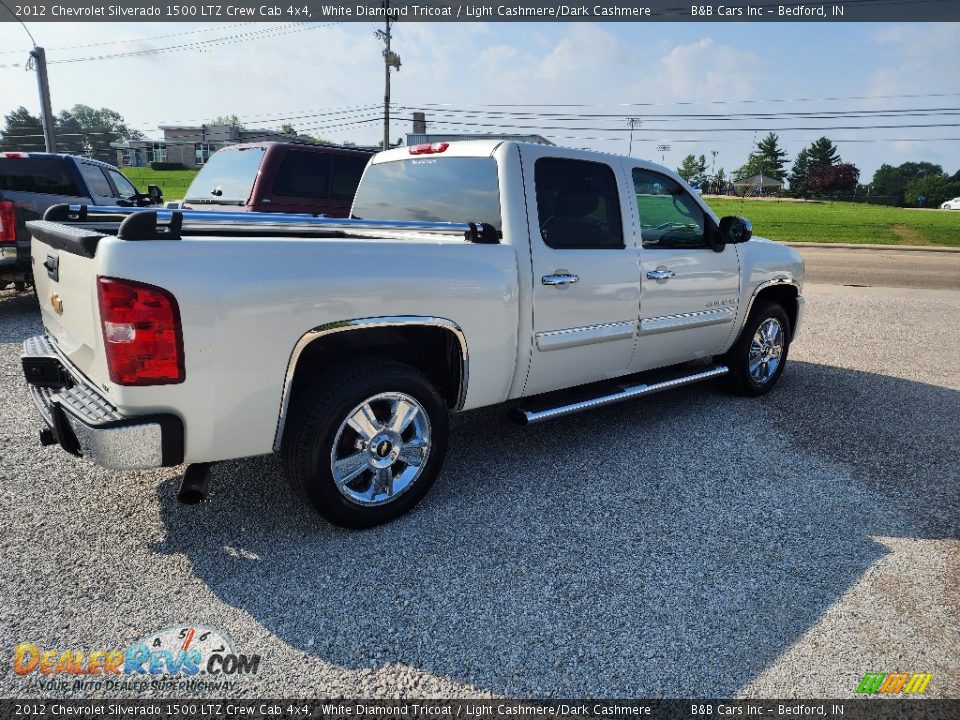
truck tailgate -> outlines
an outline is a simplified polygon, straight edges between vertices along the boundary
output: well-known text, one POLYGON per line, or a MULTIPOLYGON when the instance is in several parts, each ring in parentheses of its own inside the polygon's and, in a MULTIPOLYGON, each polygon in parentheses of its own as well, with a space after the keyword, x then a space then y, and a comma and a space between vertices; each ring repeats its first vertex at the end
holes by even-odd
POLYGON ((27 224, 32 236, 31 253, 36 288, 44 327, 59 349, 78 370, 100 387, 108 378, 105 362, 103 358, 96 285, 97 274, 95 257, 96 247, 102 234, 91 230, 43 221, 34 221, 27 224))

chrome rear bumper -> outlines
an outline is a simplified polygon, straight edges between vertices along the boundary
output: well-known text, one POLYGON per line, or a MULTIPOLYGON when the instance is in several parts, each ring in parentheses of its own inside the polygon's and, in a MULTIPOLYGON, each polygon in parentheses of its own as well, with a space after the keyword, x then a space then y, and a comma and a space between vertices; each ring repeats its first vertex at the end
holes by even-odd
POLYGON ((67 364, 45 336, 35 336, 25 340, 21 356, 25 377, 30 386, 32 397, 46 428, 41 434, 41 444, 58 444, 69 453, 84 457, 105 468, 125 470, 177 465, 183 462, 183 425, 179 417, 171 414, 153 414, 138 416, 124 416, 95 390, 84 377, 67 364))

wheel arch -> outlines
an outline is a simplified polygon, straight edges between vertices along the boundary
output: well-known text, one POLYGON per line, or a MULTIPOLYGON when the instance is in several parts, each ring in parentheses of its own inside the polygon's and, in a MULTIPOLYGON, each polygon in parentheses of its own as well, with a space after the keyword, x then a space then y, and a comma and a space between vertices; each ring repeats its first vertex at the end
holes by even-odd
POLYGON ((465 402, 469 377, 467 344, 464 333, 456 323, 445 318, 418 316, 391 316, 356 319, 329 323, 313 328, 302 335, 291 352, 284 379, 280 410, 273 446, 276 452, 280 449, 290 404, 302 383, 326 367, 356 355, 383 357, 406 363, 424 373, 435 386, 450 408, 455 411, 461 409, 465 402))
POLYGON ((757 286, 751 296, 741 322, 738 334, 742 332, 758 300, 773 300, 779 303, 784 309, 790 322, 791 342, 797 330, 798 320, 800 312, 799 302, 800 286, 796 281, 786 277, 782 277, 764 282, 757 286))

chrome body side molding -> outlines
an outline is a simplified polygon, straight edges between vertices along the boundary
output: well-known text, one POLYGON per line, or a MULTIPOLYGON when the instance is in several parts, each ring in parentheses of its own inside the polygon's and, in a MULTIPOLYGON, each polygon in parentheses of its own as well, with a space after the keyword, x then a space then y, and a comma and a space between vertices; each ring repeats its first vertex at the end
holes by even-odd
POLYGON ((734 311, 726 306, 702 311, 650 318, 640 320, 640 334, 647 335, 706 326, 716 324, 731 322, 735 319, 734 311))
POLYGON ((551 351, 615 340, 630 339, 634 336, 635 323, 631 321, 621 321, 617 322, 545 332, 537 333, 536 342, 539 351, 551 351))
POLYGON ((460 382, 455 410, 461 409, 465 402, 469 377, 468 349, 466 339, 462 330, 456 323, 443 318, 420 316, 386 316, 334 322, 325 324, 312 329, 303 334, 296 344, 291 353, 284 379, 280 411, 273 446, 274 451, 280 450, 284 427, 289 407, 292 383, 300 356, 312 342, 335 333, 374 328, 393 327, 438 327, 452 332, 459 342, 461 355, 460 382))

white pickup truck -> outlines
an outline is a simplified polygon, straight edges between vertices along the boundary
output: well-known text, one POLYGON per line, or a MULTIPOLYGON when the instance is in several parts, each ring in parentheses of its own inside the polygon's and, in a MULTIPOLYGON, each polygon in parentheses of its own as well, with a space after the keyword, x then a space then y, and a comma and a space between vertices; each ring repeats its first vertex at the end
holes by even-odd
POLYGON ((207 467, 216 461, 280 452, 291 483, 321 515, 342 526, 369 527, 405 513, 423 497, 440 471, 447 444, 449 413, 507 402, 514 420, 532 423, 721 375, 734 392, 761 396, 776 385, 802 316, 803 261, 791 248, 751 236, 749 223, 740 218, 718 218, 676 173, 629 157, 515 142, 475 141, 399 148, 375 155, 364 172, 349 219, 58 206, 30 225, 36 282, 46 334, 25 341, 23 368, 44 422, 40 439, 112 469, 187 465, 180 498, 197 501, 205 496, 207 467))

